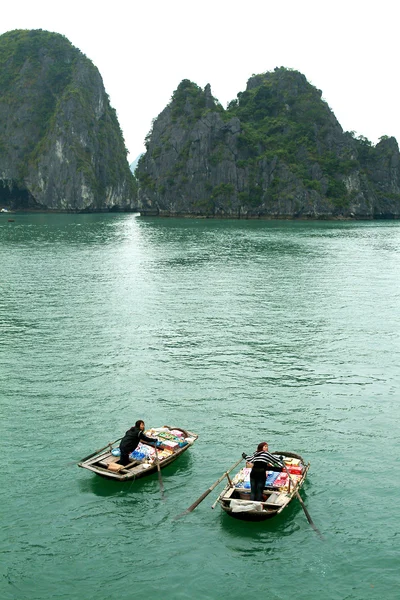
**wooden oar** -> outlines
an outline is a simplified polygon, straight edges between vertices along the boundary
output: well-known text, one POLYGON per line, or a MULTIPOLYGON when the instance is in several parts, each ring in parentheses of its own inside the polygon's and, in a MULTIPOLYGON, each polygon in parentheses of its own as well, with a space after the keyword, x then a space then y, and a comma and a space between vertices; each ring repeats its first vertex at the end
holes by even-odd
POLYGON ((158 458, 158 453, 156 445, 154 446, 155 450, 155 453, 157 466, 158 476, 160 488, 161 497, 164 501, 164 489, 162 477, 161 472, 159 457, 158 458))
POLYGON ((225 472, 224 472, 222 476, 203 493, 191 506, 182 513, 178 515, 175 519, 177 519, 193 511, 208 495, 223 479, 225 477, 244 459, 240 457, 240 459, 225 472))
POLYGON ((107 448, 112 446, 115 443, 121 440, 123 438, 118 438, 118 439, 112 442, 110 442, 105 446, 104 447, 97 450, 91 454, 84 458, 79 461, 81 463, 86 461, 93 457, 97 454, 103 451, 107 448))
POLYGON ((284 467, 286 472, 295 492, 295 494, 299 501, 303 509, 307 519, 312 528, 313 528, 322 540, 326 539, 324 537, 314 523, 301 497, 297 486, 294 482, 290 475, 289 471, 285 463, 284 462, 284 467))

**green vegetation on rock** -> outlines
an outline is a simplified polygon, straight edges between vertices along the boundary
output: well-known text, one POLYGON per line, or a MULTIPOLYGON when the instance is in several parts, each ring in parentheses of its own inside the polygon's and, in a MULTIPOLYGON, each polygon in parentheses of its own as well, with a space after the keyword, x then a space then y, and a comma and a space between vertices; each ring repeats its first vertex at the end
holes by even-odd
POLYGON ((209 84, 203 89, 189 80, 183 80, 175 91, 169 104, 154 122, 146 140, 147 152, 141 159, 137 172, 140 184, 139 205, 157 207, 160 212, 172 214, 196 214, 230 216, 313 217, 357 216, 361 217, 400 216, 399 152, 396 140, 385 135, 375 148, 366 138, 343 131, 331 109, 322 97, 322 93, 308 82, 304 75, 296 71, 280 67, 271 72, 251 76, 244 90, 224 110, 211 94, 209 84))
POLYGON ((124 210, 134 207, 136 200, 136 183, 127 163, 127 153, 115 110, 111 107, 99 73, 90 60, 61 35, 40 30, 15 30, 0 36, 0 147, 4 149, 0 156, 3 189, 10 191, 0 194, 0 203, 6 201, 18 209, 20 197, 16 190, 25 190, 31 207, 61 210, 106 210, 118 208, 124 210))

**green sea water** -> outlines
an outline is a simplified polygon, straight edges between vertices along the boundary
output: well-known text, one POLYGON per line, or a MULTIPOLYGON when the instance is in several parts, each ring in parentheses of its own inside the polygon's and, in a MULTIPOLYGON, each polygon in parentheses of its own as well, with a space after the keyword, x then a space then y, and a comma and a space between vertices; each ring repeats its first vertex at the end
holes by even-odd
POLYGON ((0 599, 5 600, 117 600, 141 597, 153 600, 267 598, 271 600, 394 600, 400 597, 399 531, 400 333, 400 222, 275 222, 140 218, 133 215, 81 215, 17 214, 0 216, 0 380, 1 434, 0 599), (250 453, 265 439, 272 449, 301 453, 312 464, 302 495, 312 518, 325 537, 322 541, 310 526, 297 499, 278 518, 258 524, 239 522, 211 506, 222 488, 221 484, 191 513, 180 519, 174 518, 197 499, 244 451, 250 453), (102 479, 76 466, 78 460, 121 435, 140 417, 150 426, 176 425, 200 434, 195 446, 162 472, 166 499, 161 498, 157 475, 123 484, 102 479))

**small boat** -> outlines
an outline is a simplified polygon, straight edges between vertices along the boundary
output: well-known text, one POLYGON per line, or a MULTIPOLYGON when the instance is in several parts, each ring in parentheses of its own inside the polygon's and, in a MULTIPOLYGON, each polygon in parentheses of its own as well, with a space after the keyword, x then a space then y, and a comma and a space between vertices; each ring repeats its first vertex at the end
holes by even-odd
POLYGON ((286 466, 287 471, 278 472, 268 471, 262 502, 250 501, 250 474, 251 468, 243 467, 232 479, 227 475, 228 483, 216 501, 228 515, 241 520, 252 521, 262 521, 274 517, 282 512, 289 504, 294 496, 298 496, 298 491, 302 486, 306 478, 310 465, 298 454, 291 452, 273 452, 273 454, 282 458, 286 466))
POLYGON ((198 438, 198 434, 176 427, 165 426, 161 427, 148 429, 145 433, 148 437, 156 438, 159 442, 156 449, 154 446, 141 441, 136 449, 130 456, 133 461, 125 466, 118 464, 120 452, 117 444, 122 438, 108 444, 80 461, 78 466, 89 470, 103 477, 119 481, 125 481, 140 478, 156 472, 170 464, 190 448, 198 438))

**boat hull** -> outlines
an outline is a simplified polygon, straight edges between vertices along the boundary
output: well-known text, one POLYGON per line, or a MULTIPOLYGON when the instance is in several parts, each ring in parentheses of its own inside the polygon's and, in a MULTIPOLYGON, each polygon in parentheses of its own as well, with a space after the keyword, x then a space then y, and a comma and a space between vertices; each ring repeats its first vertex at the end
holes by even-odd
POLYGON ((265 511, 255 512, 234 512, 223 506, 222 505, 222 509, 230 516, 238 520, 250 522, 259 522, 271 519, 277 515, 277 512, 269 513, 265 511))

